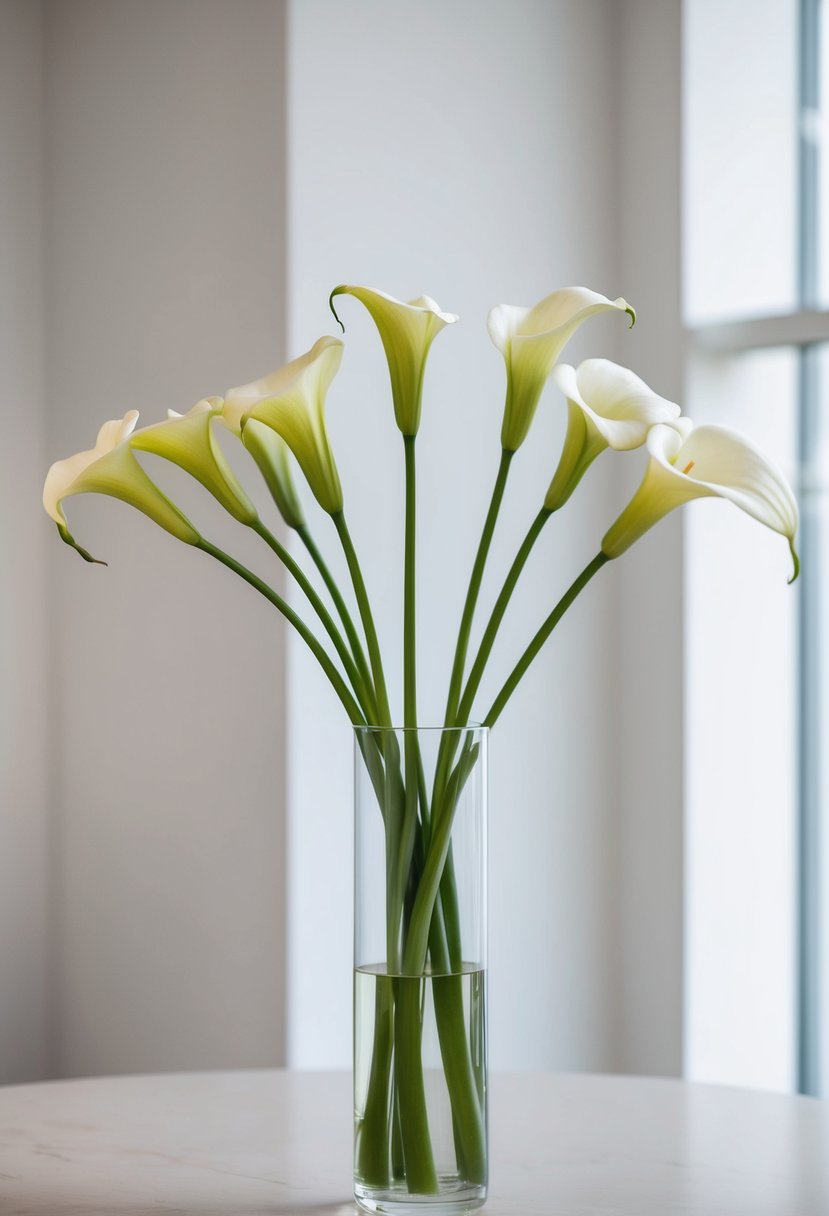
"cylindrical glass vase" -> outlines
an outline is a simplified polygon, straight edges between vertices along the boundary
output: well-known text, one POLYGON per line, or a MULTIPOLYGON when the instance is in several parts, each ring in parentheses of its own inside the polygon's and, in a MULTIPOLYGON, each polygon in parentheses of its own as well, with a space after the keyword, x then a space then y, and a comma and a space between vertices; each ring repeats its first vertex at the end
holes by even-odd
POLYGON ((477 1209, 485 1202, 488 1170, 486 1012, 486 848, 487 730, 477 726, 454 729, 355 729, 354 1192, 359 1208, 372 1213, 430 1212, 430 1216, 452 1216, 477 1209))

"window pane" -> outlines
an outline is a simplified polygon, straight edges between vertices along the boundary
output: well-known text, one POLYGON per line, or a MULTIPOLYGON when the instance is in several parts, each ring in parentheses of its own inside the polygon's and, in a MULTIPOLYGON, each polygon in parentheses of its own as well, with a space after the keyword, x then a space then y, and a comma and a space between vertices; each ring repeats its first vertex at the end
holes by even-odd
POLYGON ((692 324, 737 316, 790 311, 795 305, 797 286, 797 128, 798 0, 685 0, 684 108, 685 304, 686 319, 692 324))
POLYGON ((829 206, 829 4, 824 0, 812 0, 816 7, 816 23, 818 46, 817 56, 819 64, 814 113, 805 115, 803 125, 804 137, 815 141, 815 149, 817 164, 817 181, 815 207, 815 232, 814 237, 817 247, 814 253, 818 267, 818 302, 824 307, 829 306, 829 235, 826 211, 829 206))
POLYGON ((829 350, 824 347, 806 352, 805 399, 803 403, 803 459, 800 496, 803 569, 802 658, 803 702, 802 724, 803 784, 803 961, 801 1079, 806 1092, 829 1097, 829 850, 829 754, 829 649, 824 638, 829 607, 829 350))
MULTIPOLYGON (((709 500, 692 503, 685 511, 686 695, 686 1071, 692 1079, 783 1090, 794 1088, 796 1049, 796 877, 798 810, 797 677, 798 591, 786 583, 792 569, 786 542, 727 503, 709 500)), ((782 349, 692 362, 688 411, 697 421, 726 424, 746 432, 794 478, 797 452, 798 357, 792 350, 782 349)))

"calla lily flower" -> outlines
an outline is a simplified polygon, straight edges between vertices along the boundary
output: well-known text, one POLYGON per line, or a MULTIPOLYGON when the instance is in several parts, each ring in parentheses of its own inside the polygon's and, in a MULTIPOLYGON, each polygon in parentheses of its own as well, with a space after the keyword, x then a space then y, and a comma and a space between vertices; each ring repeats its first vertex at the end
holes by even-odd
POLYGON ((511 452, 518 449, 528 434, 545 383, 564 346, 575 331, 589 317, 610 310, 626 312, 635 323, 635 311, 622 297, 613 301, 582 286, 557 290, 531 308, 500 304, 490 311, 487 324, 491 339, 504 358, 507 370, 507 392, 501 439, 503 449, 511 452))
POLYGON ((657 425, 649 432, 647 443, 650 459, 643 480, 631 501, 602 540, 602 550, 610 558, 618 557, 653 525, 675 508, 695 498, 712 496, 728 499, 748 514, 788 540, 794 564, 792 583, 799 573, 799 559, 794 546, 799 516, 795 498, 782 472, 738 433, 726 428, 705 425, 695 429, 689 419, 681 418, 671 425, 657 425))
POLYGON ((97 562, 87 551, 77 544, 69 532, 62 504, 68 496, 89 492, 106 494, 128 503, 141 511, 174 536, 188 544, 197 544, 201 538, 185 516, 166 498, 141 467, 130 448, 129 439, 138 419, 138 411, 128 411, 122 420, 115 419, 104 423, 98 434, 95 448, 54 463, 47 474, 43 495, 44 508, 57 525, 62 539, 77 550, 86 561, 97 562))
POLYGON ((184 415, 169 410, 167 420, 142 429, 134 433, 129 441, 132 448, 157 455, 177 465, 201 483, 238 522, 249 525, 258 519, 256 509, 233 472, 212 430, 213 419, 221 413, 223 403, 221 398, 213 397, 200 400, 184 415))
POLYGON ((556 365, 552 371, 552 378, 568 400, 568 424, 561 458, 545 499, 545 507, 551 512, 565 503, 594 459, 608 447, 618 451, 630 450, 644 445, 651 426, 679 418, 680 407, 653 392, 646 383, 629 370, 606 359, 588 359, 575 368, 566 364, 556 365))
POLYGON ((442 329, 458 320, 456 315, 442 311, 433 299, 424 295, 406 303, 379 291, 352 285, 339 285, 330 295, 330 308, 343 329, 333 305, 334 298, 341 294, 350 294, 363 303, 374 321, 384 346, 390 375, 395 416, 398 427, 405 436, 415 436, 419 428, 423 380, 428 353, 433 340, 442 329))
POLYGON ((261 381, 233 392, 252 394, 257 385, 262 387, 264 393, 241 416, 242 437, 251 421, 263 423, 283 439, 297 460, 316 498, 325 511, 333 515, 339 514, 343 505, 342 490, 326 426, 324 409, 326 393, 340 365, 344 344, 333 336, 319 339, 309 351, 261 381))
POLYGON ((222 421, 241 440, 258 467, 286 525, 293 529, 301 529, 306 523, 291 471, 289 450, 283 439, 273 430, 261 422, 249 418, 242 432, 242 419, 258 402, 270 395, 271 387, 278 372, 250 384, 229 390, 222 409, 222 421))

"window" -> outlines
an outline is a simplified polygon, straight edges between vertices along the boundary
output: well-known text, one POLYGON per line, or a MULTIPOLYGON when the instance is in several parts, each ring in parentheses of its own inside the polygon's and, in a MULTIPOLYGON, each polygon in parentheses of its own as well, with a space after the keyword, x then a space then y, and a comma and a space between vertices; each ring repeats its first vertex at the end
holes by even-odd
POLYGON ((829 246, 823 215, 829 200, 829 71, 828 0, 687 0, 685 11, 685 318, 689 336, 688 413, 744 429, 778 459, 797 488, 801 511, 802 577, 794 592, 782 586, 786 554, 744 521, 703 509, 688 514, 686 584, 687 879, 686 1066, 690 1077, 829 1095, 829 656, 823 639, 829 605, 829 246), (741 626, 730 636, 715 626, 723 599, 741 626), (722 531, 733 534, 734 545, 722 545, 722 531))

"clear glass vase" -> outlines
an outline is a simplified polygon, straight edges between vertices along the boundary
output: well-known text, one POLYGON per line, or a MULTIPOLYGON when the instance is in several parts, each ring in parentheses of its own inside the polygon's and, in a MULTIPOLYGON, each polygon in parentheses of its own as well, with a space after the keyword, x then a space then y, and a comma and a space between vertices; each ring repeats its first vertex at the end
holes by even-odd
POLYGON ((359 1207, 367 1212, 453 1214, 474 1211, 485 1202, 488 1170, 486 1012, 486 728, 477 727, 392 730, 364 726, 355 730, 354 1193, 359 1207))

